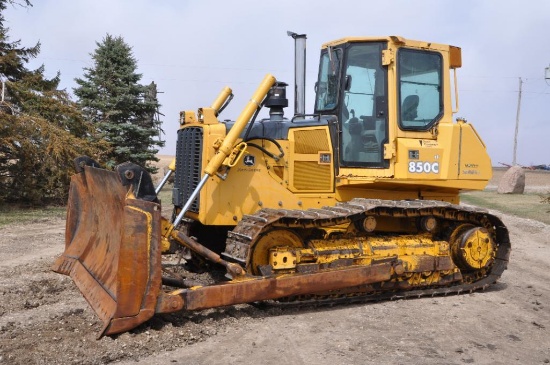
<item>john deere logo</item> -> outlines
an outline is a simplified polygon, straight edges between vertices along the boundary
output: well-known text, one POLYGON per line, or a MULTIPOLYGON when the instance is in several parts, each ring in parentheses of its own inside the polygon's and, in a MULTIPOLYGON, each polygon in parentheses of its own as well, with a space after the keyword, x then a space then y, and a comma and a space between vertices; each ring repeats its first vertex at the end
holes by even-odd
POLYGON ((244 165, 249 166, 254 166, 255 164, 255 157, 252 155, 246 155, 243 161, 244 165))

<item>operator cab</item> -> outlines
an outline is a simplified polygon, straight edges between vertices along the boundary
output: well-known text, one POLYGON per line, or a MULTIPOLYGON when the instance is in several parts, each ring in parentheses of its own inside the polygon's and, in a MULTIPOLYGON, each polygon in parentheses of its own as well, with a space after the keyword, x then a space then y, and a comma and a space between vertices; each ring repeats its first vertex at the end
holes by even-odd
POLYGON ((398 128, 403 131, 428 131, 443 117, 442 58, 440 53, 409 48, 399 48, 397 54, 397 86, 388 88, 388 66, 384 64, 384 52, 388 47, 388 41, 378 40, 374 41, 361 41, 333 42, 322 49, 316 92, 315 113, 337 115, 340 133, 339 148, 339 166, 344 167, 389 168, 390 160, 384 158, 384 145, 390 143, 390 131, 389 118, 396 118, 398 128), (394 109, 398 114, 394 117, 388 113, 388 104, 396 98, 389 98, 389 90, 396 90, 397 104, 394 109))

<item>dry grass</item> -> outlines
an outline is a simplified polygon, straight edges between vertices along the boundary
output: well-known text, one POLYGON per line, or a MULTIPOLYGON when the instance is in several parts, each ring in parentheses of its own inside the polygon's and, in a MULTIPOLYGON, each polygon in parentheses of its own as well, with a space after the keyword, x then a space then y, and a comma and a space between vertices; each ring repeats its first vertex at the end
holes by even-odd
POLYGON ((519 217, 533 219, 550 225, 550 205, 544 202, 542 195, 533 193, 519 194, 499 194, 495 191, 481 191, 477 192, 469 192, 461 194, 461 202, 489 209, 497 210, 507 214, 515 215, 519 217))
POLYGON ((498 194, 496 191, 499 183, 507 168, 498 167, 493 169, 493 177, 484 191, 474 192, 465 192, 461 194, 461 201, 465 203, 499 211, 520 217, 527 218, 550 224, 550 205, 544 198, 550 196, 550 172, 538 170, 524 170, 525 174, 525 194, 498 194))
POLYGON ((66 207, 55 207, 39 208, 35 209, 10 206, 2 206, 0 209, 0 227, 12 224, 30 223, 57 218, 64 218, 66 214, 66 207))

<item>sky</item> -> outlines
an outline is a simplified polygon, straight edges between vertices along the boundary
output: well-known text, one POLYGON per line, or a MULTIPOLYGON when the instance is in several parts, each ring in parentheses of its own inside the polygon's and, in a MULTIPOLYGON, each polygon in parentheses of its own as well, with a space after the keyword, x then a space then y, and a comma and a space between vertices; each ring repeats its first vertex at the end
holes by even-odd
MULTIPOLYGON (((33 46, 38 41, 42 44, 39 56, 28 65, 32 69, 44 64, 48 78, 61 73, 61 87, 71 93, 76 84, 73 79, 83 77, 84 68, 92 66, 91 54, 106 35, 121 36, 132 49, 144 85, 154 81, 158 86, 166 145, 159 153, 174 155, 179 112, 209 106, 225 85, 231 87, 236 97, 219 118, 234 120, 240 113, 265 75, 270 72, 279 80, 292 85, 294 81, 294 41, 285 32, 290 31, 307 35, 306 112, 313 112, 315 82, 320 48, 323 43, 348 36, 378 36, 397 35, 412 39, 454 45, 462 48, 462 68, 458 70, 459 111, 454 117, 463 117, 476 128, 485 143, 494 166, 513 161, 514 133, 518 108, 519 78, 523 81, 517 145, 517 163, 526 166, 550 163, 550 80, 545 80, 545 69, 550 66, 550 0, 513 1, 509 0, 433 0, 335 1, 317 0, 313 1, 283 0, 262 2, 243 0, 221 1, 203 0, 32 0, 33 7, 27 8, 8 6, 5 15, 11 41, 21 40, 23 46, 33 46)), ((290 106, 285 111, 287 117, 293 113, 293 87, 288 87, 287 94, 290 106)))

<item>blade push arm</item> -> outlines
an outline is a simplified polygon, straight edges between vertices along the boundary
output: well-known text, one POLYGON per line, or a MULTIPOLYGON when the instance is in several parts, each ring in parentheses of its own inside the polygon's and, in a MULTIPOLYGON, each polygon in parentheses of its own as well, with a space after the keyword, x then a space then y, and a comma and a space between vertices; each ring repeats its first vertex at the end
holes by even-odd
POLYGON ((179 224, 192 203, 210 176, 214 175, 222 165, 224 161, 230 154, 237 139, 244 129, 255 111, 260 105, 271 87, 275 84, 276 80, 273 75, 269 74, 264 77, 260 85, 238 118, 236 122, 224 139, 216 153, 205 169, 203 177, 178 215, 172 224, 174 227, 179 224))
MULTIPOLYGON (((271 87, 275 84, 276 80, 273 75, 267 74, 237 119, 236 122, 225 137, 218 148, 216 153, 205 168, 203 177, 179 213, 163 236, 163 241, 172 238, 196 252, 211 260, 226 266, 228 273, 234 276, 239 275, 243 272, 241 268, 234 264, 228 263, 221 259, 218 255, 199 244, 190 244, 190 240, 186 239, 182 239, 182 234, 175 229, 181 221, 191 205, 198 195, 210 177, 214 175, 222 165, 228 156, 232 154, 236 142, 248 123, 255 111, 260 107, 263 100, 266 96, 271 87)), ((213 105, 217 107, 224 103, 220 99, 227 99, 228 95, 222 92, 213 105)))

